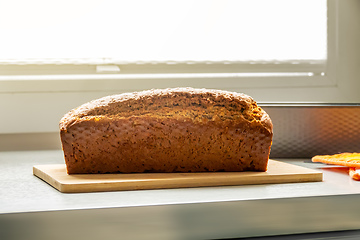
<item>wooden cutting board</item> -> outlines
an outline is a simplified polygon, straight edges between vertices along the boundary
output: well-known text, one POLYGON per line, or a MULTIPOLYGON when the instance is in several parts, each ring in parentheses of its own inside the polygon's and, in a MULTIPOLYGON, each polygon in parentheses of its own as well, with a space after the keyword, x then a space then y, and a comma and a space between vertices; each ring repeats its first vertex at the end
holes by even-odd
POLYGON ((79 174, 67 175, 65 164, 38 165, 33 167, 33 174, 48 183, 61 192, 68 193, 95 192, 106 191, 134 190, 155 189, 174 188, 195 187, 218 186, 228 186, 258 184, 283 183, 312 182, 322 181, 322 173, 314 170, 274 160, 269 160, 268 168, 267 172, 216 172, 194 173, 152 173, 130 174, 79 174))

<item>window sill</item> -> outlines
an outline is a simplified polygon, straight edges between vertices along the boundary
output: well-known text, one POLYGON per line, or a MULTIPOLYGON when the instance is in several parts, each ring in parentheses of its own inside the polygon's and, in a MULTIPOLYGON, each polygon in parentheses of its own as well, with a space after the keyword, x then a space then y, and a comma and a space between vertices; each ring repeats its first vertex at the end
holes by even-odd
POLYGON ((101 91, 135 91, 154 88, 182 87, 186 86, 222 89, 241 90, 245 88, 282 88, 286 87, 290 88, 299 87, 319 87, 321 86, 332 87, 336 85, 335 80, 323 75, 315 76, 311 73, 289 73, 283 72, 281 73, 200 73, 178 74, 112 74, 74 75, 16 75, 0 76, 0 93, 49 92, 78 92, 101 91))

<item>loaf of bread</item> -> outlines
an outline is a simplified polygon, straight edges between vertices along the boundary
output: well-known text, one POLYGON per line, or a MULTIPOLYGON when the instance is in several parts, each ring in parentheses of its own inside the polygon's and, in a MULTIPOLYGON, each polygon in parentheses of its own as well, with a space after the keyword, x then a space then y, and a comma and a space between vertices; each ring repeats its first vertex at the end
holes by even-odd
POLYGON ((63 117, 60 122, 60 135, 68 174, 83 173, 137 173, 160 172, 251 171, 266 171, 273 136, 272 123, 268 115, 256 103, 251 97, 239 93, 216 90, 185 88, 175 88, 171 89, 160 89, 109 96, 92 101, 72 110, 63 117))

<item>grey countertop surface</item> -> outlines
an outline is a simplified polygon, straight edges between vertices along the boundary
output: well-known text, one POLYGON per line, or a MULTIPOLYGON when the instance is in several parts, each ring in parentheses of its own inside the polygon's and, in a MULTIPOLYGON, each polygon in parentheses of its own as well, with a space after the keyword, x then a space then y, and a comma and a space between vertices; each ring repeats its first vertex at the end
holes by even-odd
MULTIPOLYGON (((0 152, 0 221, 5 239, 17 239, 21 234, 11 230, 15 227, 27 226, 22 232, 30 234, 37 240, 51 236, 50 230, 61 224, 68 224, 73 233, 81 231, 81 226, 72 229, 71 220, 86 223, 88 229, 93 225, 98 227, 103 224, 107 228, 106 234, 117 234, 119 230, 126 239, 212 239, 263 236, 360 229, 359 212, 360 182, 352 180, 344 167, 337 167, 316 163, 311 163, 309 159, 280 159, 286 162, 318 170, 323 172, 323 181, 319 182, 213 187, 148 190, 84 193, 61 193, 32 174, 33 165, 64 163, 62 151, 34 151, 0 152), (41 233, 33 229, 48 228, 48 233, 41 233), (103 216, 107 219, 100 223, 94 216, 103 216), (146 234, 134 230, 135 225, 141 228, 146 234), (109 230, 112 225, 118 230, 109 230)), ((88 239, 94 238, 98 235, 87 229, 88 239)))

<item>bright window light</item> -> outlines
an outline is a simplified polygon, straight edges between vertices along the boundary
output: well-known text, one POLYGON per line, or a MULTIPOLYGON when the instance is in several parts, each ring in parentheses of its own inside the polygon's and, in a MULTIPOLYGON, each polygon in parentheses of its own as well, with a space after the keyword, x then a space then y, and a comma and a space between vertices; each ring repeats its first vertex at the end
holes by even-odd
POLYGON ((327 60, 327 13, 326 0, 182 0, 177 1, 155 0, 76 0, 47 1, 43 0, 2 0, 0 4, 0 61, 7 59, 31 59, 88 58, 92 59, 107 58, 119 61, 236 61, 308 60, 327 60))

